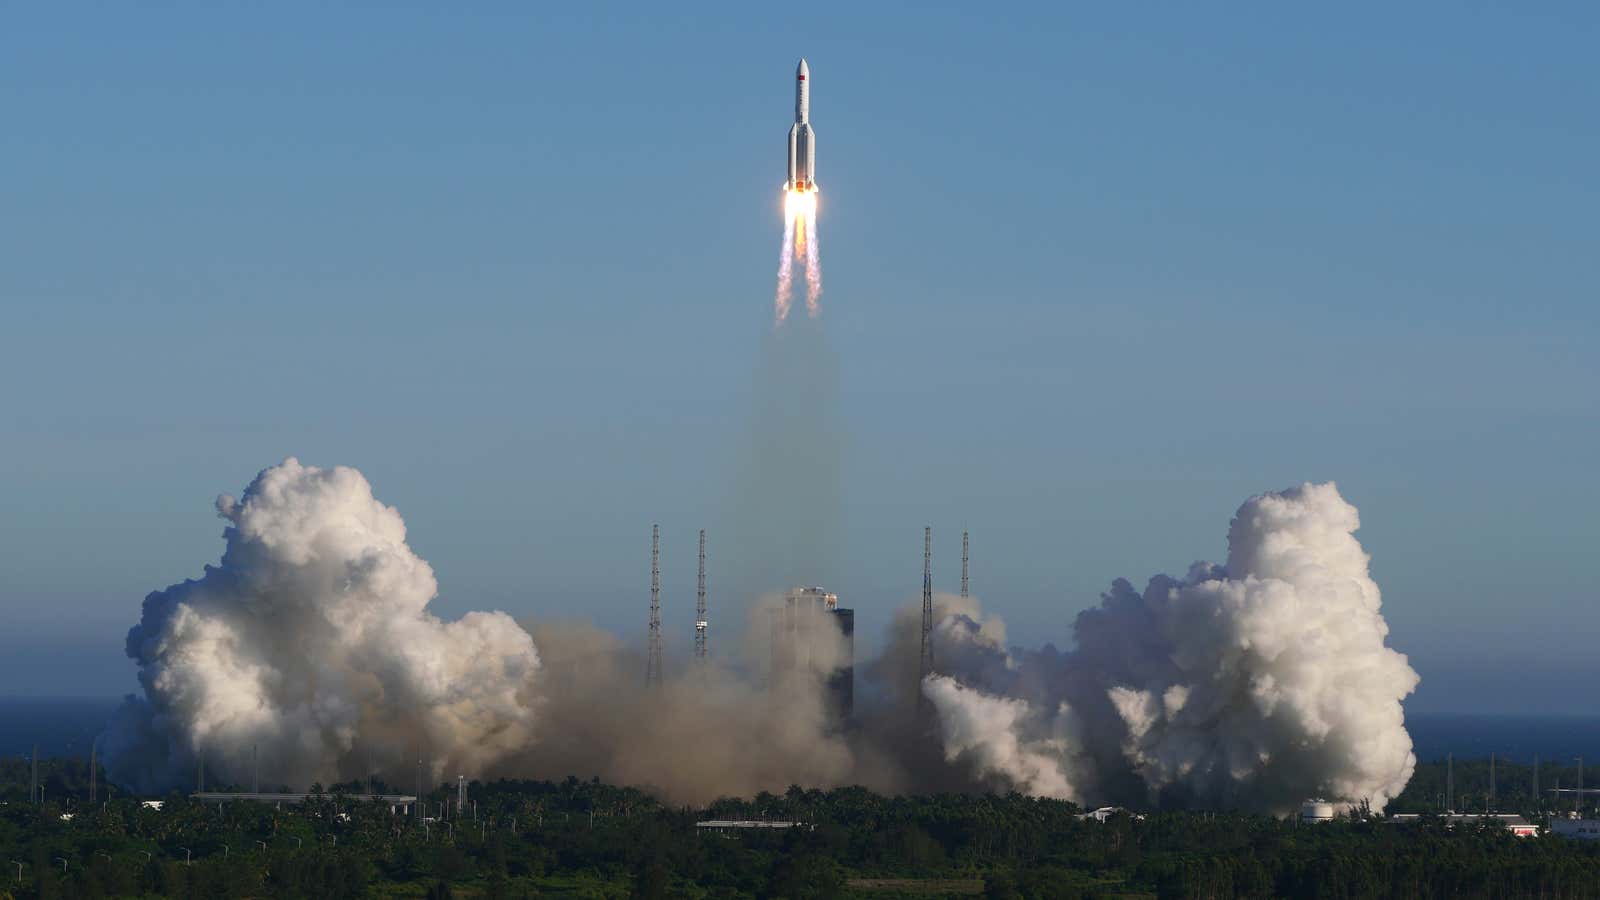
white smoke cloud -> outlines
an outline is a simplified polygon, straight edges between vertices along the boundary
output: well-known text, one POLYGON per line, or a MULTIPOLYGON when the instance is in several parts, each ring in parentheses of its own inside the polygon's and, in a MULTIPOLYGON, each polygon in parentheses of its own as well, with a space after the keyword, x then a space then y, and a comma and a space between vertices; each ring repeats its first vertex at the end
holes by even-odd
POLYGON ((947 643, 968 652, 942 655, 941 671, 956 678, 928 678, 923 690, 937 708, 948 755, 963 756, 985 774, 1003 773, 1015 786, 1069 798, 1120 799, 1119 775, 1132 774, 1150 795, 1178 801, 1285 812, 1312 795, 1383 806, 1409 781, 1415 761, 1400 702, 1419 682, 1404 656, 1383 645, 1388 629, 1380 613, 1380 592, 1368 574, 1368 557, 1354 537, 1360 518, 1330 482, 1260 495, 1241 506, 1230 528, 1227 566, 1197 563, 1183 580, 1155 576, 1142 594, 1120 579, 1097 607, 1078 615, 1075 651, 1063 655, 1050 648, 1014 657, 974 637, 983 631, 974 612, 945 619, 972 623, 964 628, 940 627, 947 643))
POLYGON ((130 699, 107 734, 107 752, 115 774, 138 787, 163 787, 191 774, 196 756, 203 754, 215 780, 248 781, 258 751, 265 783, 299 784, 365 776, 370 764, 393 767, 424 752, 438 771, 448 765, 478 770, 531 740, 535 711, 530 688, 541 663, 530 636, 504 613, 470 613, 457 622, 443 622, 425 611, 438 588, 431 568, 406 545, 404 524, 396 510, 377 501, 363 475, 351 468, 318 469, 291 458, 260 473, 240 498, 219 497, 226 546, 219 566, 207 566, 203 576, 148 595, 141 622, 128 633, 127 652, 139 665, 144 698, 130 699))
POLYGON ((1069 711, 1062 707, 1060 719, 1038 717, 1034 708, 1025 700, 997 696, 966 687, 951 677, 934 675, 927 679, 924 689, 937 713, 946 762, 970 767, 980 779, 997 782, 997 786, 1012 787, 1025 793, 1081 801, 1082 796, 1066 768, 1076 753, 1064 728, 1069 711))
POLYGON ((812 635, 775 678, 770 602, 750 604, 747 628, 725 627, 715 663, 670 669, 665 685, 648 689, 641 655, 614 637, 585 624, 520 626, 504 613, 473 613, 446 623, 426 611, 438 588, 431 568, 407 546, 404 522, 353 468, 318 469, 289 459, 260 473, 239 499, 219 497, 225 543, 221 562, 196 579, 150 594, 126 647, 140 669, 143 697, 128 699, 103 742, 114 776, 142 791, 188 782, 202 753, 214 783, 249 783, 257 748, 265 786, 348 780, 377 772, 406 786, 419 752, 439 775, 560 777, 570 774, 648 786, 677 803, 787 787, 862 784, 884 791, 1016 790, 1082 802, 1222 806, 1284 812, 1313 794, 1380 807, 1404 786, 1415 764, 1399 703, 1418 682, 1403 656, 1386 647, 1379 593, 1357 539, 1358 515, 1331 484, 1304 486, 1247 500, 1232 522, 1227 566, 1196 563, 1182 580, 1156 575, 1142 593, 1121 579, 1076 621, 1074 650, 1008 648, 1005 624, 968 598, 935 595, 935 675, 919 682, 919 609, 901 609, 881 657, 857 662, 856 720, 845 728, 830 711, 829 676, 851 660, 835 634, 812 635))

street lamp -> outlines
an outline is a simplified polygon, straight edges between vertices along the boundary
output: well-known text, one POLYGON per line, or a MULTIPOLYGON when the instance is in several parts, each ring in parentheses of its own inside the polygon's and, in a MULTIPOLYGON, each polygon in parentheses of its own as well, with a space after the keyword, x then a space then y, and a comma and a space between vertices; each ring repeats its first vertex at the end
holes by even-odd
POLYGON ((9 861, 17 867, 17 882, 20 886, 22 879, 22 873, 23 863, 15 860, 11 860, 9 861))
POLYGON ((192 865, 192 854, 189 848, 183 847, 177 848, 183 850, 186 854, 186 865, 192 865))
POLYGON ((290 835, 297 841, 297 851, 301 848, 303 844, 302 838, 296 835, 290 835))
POLYGON ((62 864, 64 874, 67 870, 67 860, 63 858, 56 858, 53 860, 62 864))
POLYGON ((267 846, 266 842, 257 840, 256 843, 262 848, 263 853, 267 852, 267 846))

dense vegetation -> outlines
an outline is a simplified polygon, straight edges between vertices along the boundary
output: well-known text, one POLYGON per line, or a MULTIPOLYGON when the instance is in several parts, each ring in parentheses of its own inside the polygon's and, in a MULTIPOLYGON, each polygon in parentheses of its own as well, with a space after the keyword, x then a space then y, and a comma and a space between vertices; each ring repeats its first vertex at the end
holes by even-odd
MULTIPOLYGON (((703 810, 667 808, 642 791, 590 782, 500 782, 472 785, 473 807, 424 824, 342 797, 356 786, 336 786, 304 806, 279 808, 249 802, 206 807, 174 794, 159 811, 125 798, 89 806, 83 763, 51 762, 44 805, 26 803, 26 765, 0 760, 0 897, 85 897, 159 895, 187 897, 518 896, 810 897, 974 893, 997 897, 1159 896, 1164 897, 1406 897, 1593 896, 1600 881, 1600 846, 1549 837, 1517 839, 1496 827, 1448 829, 1434 819, 1407 827, 1368 817, 1315 826, 1235 813, 1153 812, 1143 819, 1123 813, 1098 823, 1067 802, 1012 796, 883 797, 856 787, 721 801, 703 810), (759 818, 801 821, 801 828, 725 835, 694 827, 703 818, 759 818)), ((1474 765, 1456 764, 1457 795, 1479 791, 1474 765)), ((1424 766, 1416 796, 1398 802, 1426 808, 1435 766, 1424 766)), ((1500 798, 1515 797, 1515 766, 1496 771, 1500 798)), ((449 793, 442 787, 430 800, 436 818, 449 793)))

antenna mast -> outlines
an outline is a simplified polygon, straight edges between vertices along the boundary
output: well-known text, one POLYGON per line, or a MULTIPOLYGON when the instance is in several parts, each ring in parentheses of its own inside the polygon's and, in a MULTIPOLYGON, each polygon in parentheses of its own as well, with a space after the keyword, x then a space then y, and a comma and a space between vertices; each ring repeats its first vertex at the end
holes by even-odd
POLYGON ((924 544, 924 559, 921 630, 920 669, 918 687, 918 697, 922 698, 921 681, 932 673, 934 664, 932 642, 933 614, 931 576, 931 527, 925 527, 924 544))
POLYGON ((1446 801, 1446 810, 1447 814, 1451 814, 1455 811, 1453 785, 1453 753, 1447 753, 1446 801))
POLYGON ((661 647, 659 546, 659 525, 652 525, 651 575, 651 595, 648 645, 647 686, 658 686, 661 681, 662 654, 661 647))
POLYGON ((962 598, 969 598, 969 533, 964 529, 962 539, 962 556, 960 594, 962 598))
POLYGON ((1493 813, 1496 801, 1495 753, 1491 752, 1489 771, 1489 783, 1488 800, 1486 812, 1493 813))
POLYGON ((695 632, 695 661, 702 664, 707 661, 708 651, 707 591, 706 584, 706 531, 702 528, 699 533, 698 578, 695 632))

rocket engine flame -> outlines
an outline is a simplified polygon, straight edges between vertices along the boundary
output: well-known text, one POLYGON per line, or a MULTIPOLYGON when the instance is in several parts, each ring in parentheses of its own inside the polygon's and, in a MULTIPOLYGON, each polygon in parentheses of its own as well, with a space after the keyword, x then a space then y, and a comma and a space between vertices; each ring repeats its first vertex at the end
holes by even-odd
POLYGON ((822 280, 819 243, 817 238, 815 210, 815 193, 809 194, 813 212, 805 216, 801 222, 804 228, 806 253, 805 258, 805 272, 807 284, 807 308, 809 316, 814 319, 820 315, 819 299, 822 292, 822 280))
POLYGON ((817 195, 815 188, 805 189, 794 188, 786 191, 784 197, 784 216, 785 230, 781 249, 775 307, 775 324, 781 324, 787 317, 792 301, 792 284, 794 260, 798 256, 804 267, 807 290, 806 299, 807 311, 811 318, 817 318, 820 313, 819 300, 822 290, 820 257, 816 229, 817 195))
POLYGON ((795 235, 795 218, 786 215, 784 236, 780 245, 780 254, 775 301, 775 326, 781 324, 787 317, 791 302, 792 288, 792 275, 795 235))

